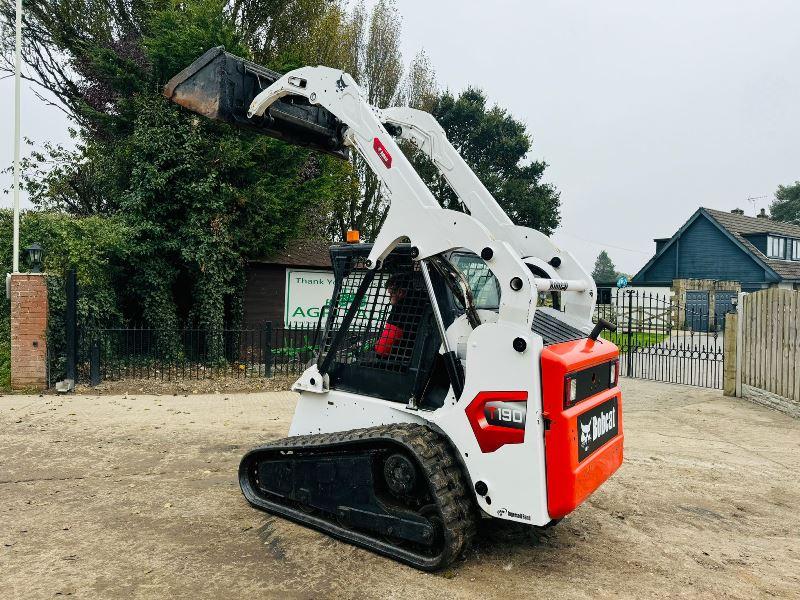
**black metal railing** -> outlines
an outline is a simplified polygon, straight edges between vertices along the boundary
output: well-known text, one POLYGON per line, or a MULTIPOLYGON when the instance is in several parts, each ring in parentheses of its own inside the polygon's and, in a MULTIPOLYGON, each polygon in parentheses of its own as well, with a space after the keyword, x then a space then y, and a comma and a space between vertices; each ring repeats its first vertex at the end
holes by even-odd
POLYGON ((95 385, 104 380, 139 379, 154 379, 169 380, 226 377, 270 377, 274 375, 292 375, 301 373, 318 352, 320 334, 317 325, 295 325, 287 327, 274 327, 271 322, 259 326, 241 329, 185 329, 177 331, 137 328, 102 329, 84 332, 81 336, 77 369, 77 382, 95 385))
POLYGON ((734 309, 733 305, 711 307, 710 303, 689 305, 672 295, 661 295, 640 290, 613 290, 608 302, 598 303, 595 310, 595 321, 601 317, 617 325, 615 333, 603 332, 603 337, 615 343, 620 348, 620 373, 624 376, 721 389, 722 385, 724 353, 723 334, 726 315, 734 309))
MULTIPOLYGON (((142 328, 101 329, 80 332, 75 372, 77 383, 96 384, 103 380, 144 379, 178 380, 223 377, 265 377, 300 374, 319 351, 321 336, 318 324, 279 326, 268 322, 254 327, 222 330, 188 329, 173 331, 142 328)), ((596 305, 595 320, 601 317, 617 325, 616 332, 601 334, 620 348, 620 373, 625 376, 714 388, 722 388, 723 364, 723 335, 725 315, 734 307, 685 305, 674 296, 625 289, 612 291, 609 301, 596 305)))

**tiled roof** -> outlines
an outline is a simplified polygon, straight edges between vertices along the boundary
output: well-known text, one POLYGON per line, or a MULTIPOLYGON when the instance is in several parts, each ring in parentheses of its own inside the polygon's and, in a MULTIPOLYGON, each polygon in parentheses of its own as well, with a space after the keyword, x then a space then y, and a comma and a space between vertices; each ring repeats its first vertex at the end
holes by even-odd
POLYGON ((800 225, 776 221, 769 218, 762 218, 754 217, 712 209, 704 208, 705 211, 714 217, 716 221, 732 232, 742 234, 769 233, 798 238, 800 238, 800 225))
POLYGON ((731 234, 751 252, 765 263, 784 279, 800 279, 800 261, 780 260, 769 258, 748 241, 745 236, 751 234, 773 234, 800 239, 800 225, 776 221, 766 218, 759 218, 711 209, 704 208, 703 211, 731 234))
POLYGON ((331 242, 322 240, 297 239, 289 242, 286 248, 267 257, 259 258, 251 258, 249 262, 256 262, 266 264, 276 264, 289 266, 331 268, 330 251, 331 242))

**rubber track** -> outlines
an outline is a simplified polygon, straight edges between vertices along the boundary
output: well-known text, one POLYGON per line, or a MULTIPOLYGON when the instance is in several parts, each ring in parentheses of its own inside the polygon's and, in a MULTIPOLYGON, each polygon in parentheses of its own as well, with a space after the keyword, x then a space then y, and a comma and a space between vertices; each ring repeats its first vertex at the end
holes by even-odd
POLYGON ((467 550, 476 531, 477 513, 471 493, 463 473, 447 440, 424 425, 418 424, 393 424, 382 426, 331 433, 288 437, 253 449, 243 457, 239 471, 240 486, 245 497, 251 505, 322 531, 337 538, 371 550, 423 570, 432 571, 446 567, 467 550), (249 473, 258 462, 258 457, 263 451, 272 452, 283 450, 307 450, 315 448, 322 450, 352 446, 357 453, 362 443, 394 444, 403 448, 415 456, 429 484, 430 492, 439 509, 443 523, 443 550, 435 557, 423 555, 360 532, 351 530, 333 522, 263 498, 253 486, 249 473))

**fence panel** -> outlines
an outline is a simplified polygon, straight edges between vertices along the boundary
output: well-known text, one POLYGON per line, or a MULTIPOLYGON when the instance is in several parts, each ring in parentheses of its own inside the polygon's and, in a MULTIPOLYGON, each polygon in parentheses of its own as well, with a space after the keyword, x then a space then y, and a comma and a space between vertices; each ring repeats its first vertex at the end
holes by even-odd
POLYGON ((766 290, 746 295, 743 300, 743 309, 741 315, 741 374, 742 395, 756 396, 769 403, 783 398, 800 405, 800 336, 800 292, 796 291, 771 288, 766 290), (770 399, 770 394, 778 398, 770 399))
POLYGON ((208 330, 204 329, 185 329, 176 331, 139 328, 102 329, 85 332, 81 336, 77 369, 77 381, 95 384, 100 380, 143 379, 175 380, 180 379, 202 379, 218 377, 269 377, 273 375, 294 375, 302 372, 318 352, 319 332, 315 325, 300 325, 288 327, 273 327, 271 322, 259 326, 243 329, 208 330))
POLYGON ((625 376, 718 389, 722 389, 724 366, 723 329, 728 309, 711 311, 708 303, 694 303, 687 305, 675 297, 649 293, 645 291, 621 289, 612 294, 608 303, 596 305, 595 320, 601 317, 617 325, 615 333, 604 332, 603 337, 615 343, 620 348, 620 373, 625 376))
MULTIPOLYGON (((77 370, 78 382, 127 379, 203 379, 213 377, 264 377, 300 374, 318 354, 321 335, 317 325, 274 327, 271 322, 244 329, 164 331, 144 328, 104 329, 85 332, 81 335, 77 370)), ((707 304, 704 308, 683 305, 670 296, 662 296, 634 290, 617 290, 608 303, 597 305, 595 317, 601 317, 617 325, 617 332, 602 335, 620 347, 620 371, 626 376, 721 389, 723 376, 723 342, 724 314, 709 313, 707 304)), ((780 339, 780 353, 784 353, 797 326, 780 339)), ((760 372, 762 365, 749 363, 749 372, 760 372)), ((772 355, 779 354, 777 344, 772 355)))

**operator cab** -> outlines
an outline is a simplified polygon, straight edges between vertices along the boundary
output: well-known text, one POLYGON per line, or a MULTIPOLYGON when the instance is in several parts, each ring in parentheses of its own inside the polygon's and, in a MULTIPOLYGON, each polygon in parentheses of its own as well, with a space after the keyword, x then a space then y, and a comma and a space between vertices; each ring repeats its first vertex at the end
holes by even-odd
MULTIPOLYGON (((373 244, 341 244, 330 247, 336 287, 329 305, 318 361, 329 360, 328 370, 330 388, 401 403, 409 403, 422 409, 434 410, 442 406, 451 384, 451 376, 440 351, 442 342, 420 264, 412 258, 412 247, 408 244, 399 244, 387 257, 379 269, 369 270, 366 263, 373 244), (359 304, 347 325, 347 316, 354 302, 359 304)), ((484 260, 468 250, 458 248, 432 262, 429 271, 431 282, 445 329, 463 315, 474 329, 482 322, 478 311, 497 312, 500 302, 500 284, 484 260)), ((586 337, 586 333, 571 327, 559 320, 553 309, 537 309, 533 330, 543 336, 546 344, 586 337)), ((463 367, 456 365, 463 380, 463 367)))
MULTIPOLYGON (((329 370, 330 388, 407 404, 412 399, 421 408, 437 408, 433 396, 439 396, 439 407, 450 385, 445 372, 443 380, 436 361, 441 342, 433 315, 431 303, 419 264, 412 259, 410 244, 400 244, 373 273, 365 266, 372 244, 332 245, 331 256, 335 279, 335 286, 320 347, 320 356, 334 352, 329 370), (349 309, 356 300, 359 306, 345 332, 341 331, 349 309), (444 388, 437 394, 434 390, 444 388)), ((430 272, 437 299, 448 298, 446 287, 438 273, 430 272)), ((442 314, 450 323, 456 317, 454 303, 439 301, 442 314)))

